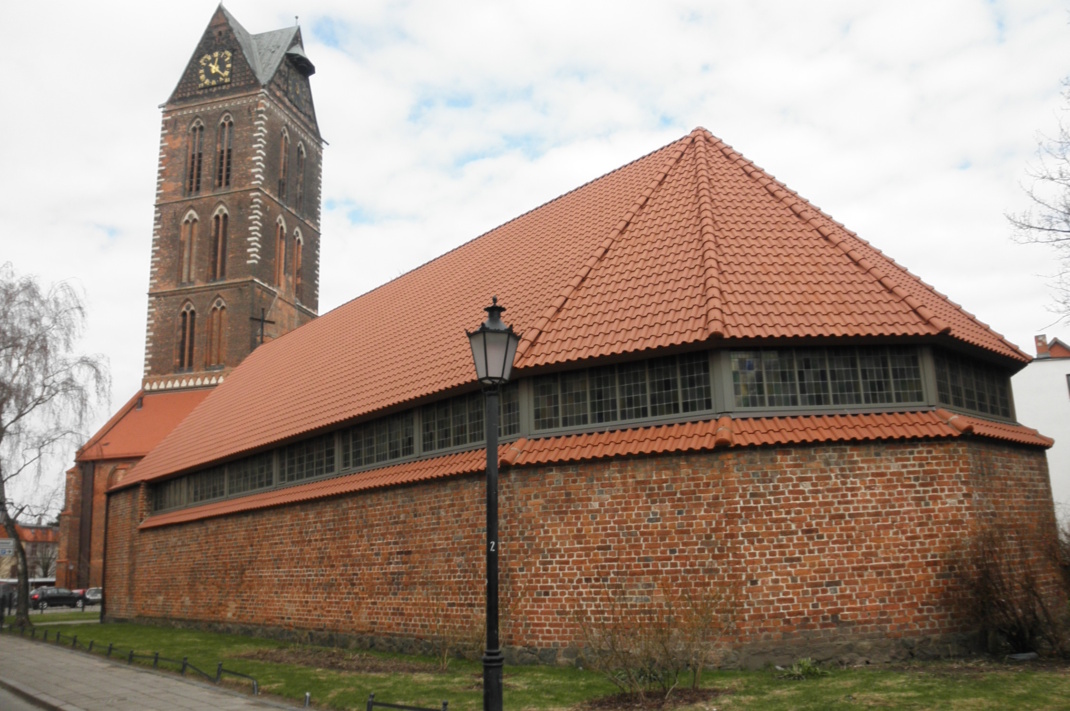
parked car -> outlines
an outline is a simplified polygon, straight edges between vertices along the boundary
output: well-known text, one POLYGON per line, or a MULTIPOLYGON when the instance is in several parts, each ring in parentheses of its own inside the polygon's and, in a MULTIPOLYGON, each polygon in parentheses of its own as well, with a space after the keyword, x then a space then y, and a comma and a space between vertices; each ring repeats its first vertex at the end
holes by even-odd
POLYGON ((42 587, 32 590, 30 596, 30 604, 32 608, 44 610, 50 607, 63 606, 81 608, 83 603, 79 595, 70 590, 63 588, 42 587))
POLYGON ((102 588, 98 587, 94 587, 79 591, 75 591, 79 594, 84 606, 91 606, 101 604, 103 595, 102 588))

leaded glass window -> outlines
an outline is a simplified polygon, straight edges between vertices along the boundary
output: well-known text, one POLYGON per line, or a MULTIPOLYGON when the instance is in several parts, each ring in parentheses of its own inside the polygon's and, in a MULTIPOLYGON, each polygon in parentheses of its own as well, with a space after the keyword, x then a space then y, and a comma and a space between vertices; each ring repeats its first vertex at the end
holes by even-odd
POLYGON ((333 473, 335 468, 334 453, 334 435, 330 434, 298 442, 285 447, 280 452, 280 478, 281 482, 287 483, 320 476, 333 473))
POLYGON ((934 354, 938 402, 947 406, 1005 418, 1011 418, 1009 378, 1005 372, 995 367, 938 349, 934 354))
POLYGON ((813 408, 849 405, 877 405, 894 403, 921 404, 924 400, 920 360, 916 348, 877 347, 873 348, 817 348, 746 350, 731 351, 730 358, 735 406, 739 408, 813 408))
POLYGON ((342 468, 348 470, 412 456, 415 452, 415 414, 411 410, 362 424, 343 431, 340 435, 342 468))
POLYGON ((226 476, 224 467, 218 467, 199 472, 190 476, 189 495, 191 504, 223 497, 225 494, 226 476))
POLYGON ((710 411, 712 407, 708 354, 703 352, 582 370, 536 378, 533 384, 534 402, 534 429, 544 430, 678 415, 683 412, 710 411))
POLYGON ((227 465, 227 493, 233 495, 271 487, 273 483, 273 455, 270 451, 263 454, 239 460, 227 465))

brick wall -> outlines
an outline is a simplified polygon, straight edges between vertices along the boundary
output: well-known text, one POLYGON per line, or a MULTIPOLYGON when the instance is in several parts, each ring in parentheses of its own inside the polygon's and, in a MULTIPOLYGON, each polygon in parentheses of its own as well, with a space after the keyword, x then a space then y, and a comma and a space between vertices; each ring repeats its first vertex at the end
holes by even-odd
MULTIPOLYGON (((702 590, 711 580, 729 580, 740 588, 739 662, 754 665, 816 651, 826 658, 885 657, 938 644, 940 654, 967 629, 959 574, 973 531, 994 521, 1011 524, 1030 550, 1055 530, 1044 451, 975 441, 945 441, 756 448, 503 471, 501 498, 503 643, 544 659, 567 658, 576 638, 575 611, 601 605, 602 579, 608 578, 643 596, 662 588, 702 590)), ((108 563, 109 616, 179 620, 325 636, 348 635, 372 640, 427 639, 449 625, 460 628, 483 619, 483 483, 480 477, 460 477, 132 533, 128 492, 112 495, 108 563), (114 561, 112 550, 128 551, 137 564, 114 561), (129 588, 133 599, 117 603, 129 588)), ((1051 569, 1045 583, 1055 595, 1056 575, 1051 569)))

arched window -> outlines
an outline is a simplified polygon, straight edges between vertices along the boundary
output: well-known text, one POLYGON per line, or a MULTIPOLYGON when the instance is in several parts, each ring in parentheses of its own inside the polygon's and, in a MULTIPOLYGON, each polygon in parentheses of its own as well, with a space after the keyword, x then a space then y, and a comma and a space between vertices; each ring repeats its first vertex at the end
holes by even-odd
POLYGON ((198 219, 195 213, 191 211, 186 216, 181 224, 180 231, 179 259, 180 263, 179 283, 185 284, 191 282, 193 278, 194 248, 197 238, 198 219))
POLYGON ((216 183, 217 187, 229 187, 231 183, 231 172, 233 129, 233 121, 230 115, 226 113, 219 124, 218 143, 218 154, 216 183))
POLYGON ((188 140, 187 183, 187 194, 195 194, 199 192, 201 187, 201 171, 203 159, 203 139, 204 127, 199 119, 194 122, 189 131, 188 140))
POLYGON ((289 137, 285 130, 281 133, 280 144, 279 172, 277 196, 279 200, 285 200, 286 194, 288 163, 289 137))
POLYGON ((213 305, 208 317, 206 333, 206 367, 210 368, 224 365, 226 322, 226 307, 221 297, 217 298, 213 305))
POLYGON ((302 212, 304 208, 304 188, 305 170, 306 154, 303 144, 299 143, 297 153, 295 207, 298 212, 302 212))
POLYGON ((213 218, 213 231, 211 260, 209 274, 209 280, 219 280, 226 278, 226 265, 228 230, 228 215, 223 208, 219 208, 213 218))
POLYGON ((286 259, 286 228, 281 216, 277 222, 276 241, 275 285, 281 290, 284 283, 286 259))
POLYGON ((300 230, 295 230, 294 237, 294 244, 292 261, 293 269, 293 279, 295 299, 299 301, 303 299, 302 262, 303 240, 300 230))
POLYGON ((181 312, 179 322, 178 345, 178 370, 186 370, 192 368, 195 345, 196 313, 193 305, 187 302, 181 312))

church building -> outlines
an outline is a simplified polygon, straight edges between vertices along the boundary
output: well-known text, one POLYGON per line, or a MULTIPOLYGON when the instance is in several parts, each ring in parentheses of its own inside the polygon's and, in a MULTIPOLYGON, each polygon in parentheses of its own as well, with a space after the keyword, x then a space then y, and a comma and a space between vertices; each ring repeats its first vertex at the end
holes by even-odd
POLYGON ((1055 526, 1045 453, 1052 441, 1016 419, 1009 378, 1031 358, 987 326, 701 127, 316 318, 320 147, 299 29, 250 36, 220 8, 164 110, 143 390, 80 455, 81 491, 102 491, 103 505, 87 504, 91 547, 100 543, 106 619, 188 624, 294 638, 408 648, 479 623, 484 604, 484 407, 464 330, 477 327, 493 295, 522 339, 500 409, 502 639, 511 660, 569 661, 581 637, 575 612, 602 606, 608 585, 638 603, 664 589, 700 593, 716 585, 731 585, 739 604, 732 642, 741 665, 804 656, 850 659, 946 653, 963 647, 974 630, 966 603, 970 543, 994 528, 1012 530, 1020 544, 1010 565, 1033 566, 1044 595, 1058 596, 1057 572, 1043 554, 1055 526), (157 403, 170 422, 122 450, 123 424, 157 403), (107 459, 115 448, 138 455, 127 460, 107 459))
POLYGON ((314 319, 318 308, 320 189, 322 147, 308 79, 316 71, 304 52, 298 26, 251 36, 220 4, 163 110, 152 243, 143 382, 140 390, 76 454, 76 465, 67 475, 65 508, 61 515, 61 544, 56 584, 80 588, 102 585, 105 526, 105 492, 121 482, 129 470, 184 418, 256 348, 314 319))

